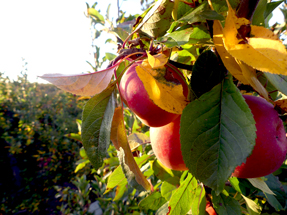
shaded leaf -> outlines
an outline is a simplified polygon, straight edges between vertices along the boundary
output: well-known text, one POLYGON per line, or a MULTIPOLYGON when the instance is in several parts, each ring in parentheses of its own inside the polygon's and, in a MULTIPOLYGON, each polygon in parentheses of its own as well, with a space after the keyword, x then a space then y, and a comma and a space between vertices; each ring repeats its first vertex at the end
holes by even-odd
POLYGON ((192 211, 192 215, 201 215, 205 214, 206 204, 205 190, 203 185, 201 185, 197 187, 195 191, 195 195, 193 197, 191 211, 192 211))
POLYGON ((193 175, 199 180, 216 191, 217 194, 224 189, 224 184, 237 166, 246 161, 246 159, 251 153, 255 144, 256 133, 255 122, 249 108, 244 99, 230 78, 229 78, 217 85, 210 91, 202 95, 200 98, 193 101, 184 109, 181 119, 180 130, 180 135, 181 149, 185 163, 193 175))
POLYGON ((264 73, 264 74, 267 78, 272 84, 274 86, 281 92, 286 95, 287 95, 287 76, 280 75, 268 73, 264 73))
POLYGON ((275 195, 267 194, 269 193, 264 193, 266 197, 268 202, 278 211, 283 209, 284 207, 285 209, 287 197, 283 186, 277 177, 276 177, 272 174, 269 175, 265 176, 266 179, 267 177, 266 183, 271 190, 272 190, 275 195))
POLYGON ((166 203, 159 208, 155 214, 156 215, 167 215, 169 211, 168 203, 169 204, 167 201, 166 203))
POLYGON ((106 89, 111 81, 111 79, 114 73, 114 70, 117 65, 118 64, 114 65, 114 66, 104 70, 92 73, 84 74, 73 75, 53 74, 45 74, 42 76, 38 76, 41 78, 53 84, 59 88, 63 90, 77 95, 88 96, 93 96, 93 95, 101 93, 104 89, 106 89))
POLYGON ((121 124, 122 117, 122 113, 123 115, 122 108, 120 107, 116 107, 114 113, 112 123, 110 138, 113 144, 117 150, 119 150, 119 146, 120 148, 118 141, 118 126, 120 122, 121 124))
POLYGON ((223 215, 241 215, 240 203, 230 196, 226 196, 223 194, 216 195, 214 191, 212 191, 213 200, 213 204, 214 208, 218 214, 223 215))
POLYGON ((112 95, 116 84, 112 84, 106 89, 101 93, 93 97, 88 101, 84 107, 82 118, 82 140, 86 153, 94 168, 97 169, 103 164, 103 160, 106 156, 106 152, 110 143, 110 133, 112 121, 113 116, 115 107, 115 97, 112 95))
POLYGON ((273 195, 275 195, 270 189, 262 178, 250 178, 248 179, 251 184, 255 187, 261 190, 266 193, 273 195))
POLYGON ((198 98, 199 97, 203 94, 209 91, 216 85, 220 83, 223 79, 225 75, 225 68, 218 64, 220 63, 217 58, 215 54, 211 51, 206 51, 201 54, 200 55, 194 65, 193 68, 191 79, 191 88, 198 98))

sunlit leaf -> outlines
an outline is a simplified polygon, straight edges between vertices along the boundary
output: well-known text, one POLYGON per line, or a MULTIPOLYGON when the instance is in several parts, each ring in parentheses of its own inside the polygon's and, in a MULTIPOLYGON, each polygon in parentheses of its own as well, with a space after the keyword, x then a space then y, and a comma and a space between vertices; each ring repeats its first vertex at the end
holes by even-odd
POLYGON ((190 209, 196 196, 196 190, 199 185, 198 184, 196 179, 189 173, 187 177, 180 186, 173 194, 170 200, 168 205, 169 209, 169 215, 173 215, 186 214, 190 209))
POLYGON ((287 73, 287 52, 285 47, 276 35, 270 30, 260 26, 256 26, 250 25, 250 21, 244 18, 237 18, 233 9, 229 6, 228 15, 226 19, 225 26, 223 30, 223 39, 225 47, 230 54, 234 57, 242 61, 248 65, 260 71, 286 75, 287 73), (245 28, 246 29, 251 28, 250 35, 249 35, 248 31, 241 30, 245 28))
POLYGON ((42 76, 38 76, 41 78, 53 84, 59 88, 63 90, 77 95, 88 96, 92 96, 102 92, 102 91, 108 87, 108 85, 111 81, 111 79, 114 73, 114 70, 117 65, 114 66, 104 70, 92 73, 84 74, 73 75, 53 74, 45 74, 42 76))
POLYGON ((164 197, 163 198, 159 192, 153 192, 145 198, 139 202, 139 207, 142 209, 149 210, 154 210, 154 211, 159 209, 160 207, 166 203, 166 199, 164 197))
POLYGON ((164 68, 165 65, 168 61, 168 57, 163 54, 152 55, 148 53, 147 54, 148 58, 148 62, 152 69, 157 69, 164 68))
POLYGON ((117 134, 118 136, 118 126, 120 122, 121 124, 122 117, 122 113, 123 115, 122 109, 121 107, 117 107, 114 112, 113 119, 112 123, 111 132, 110 138, 113 144, 117 150, 119 150, 119 146, 118 139, 117 134))
POLYGON ((143 63, 136 67, 136 71, 144 86, 150 98, 156 105, 165 110, 169 112, 177 114, 181 114, 187 103, 186 99, 183 93, 183 88, 181 84, 173 82, 166 80, 165 76, 166 72, 166 68, 152 69, 150 65, 143 60, 143 63))
POLYGON ((86 104, 83 111, 82 124, 82 140, 86 153, 88 157, 95 169, 98 169, 103 164, 103 160, 106 156, 106 152, 110 143, 110 133, 112 121, 113 116, 115 107, 115 97, 113 96, 113 92, 115 88, 115 84, 111 85, 101 93, 91 98, 86 104))
POLYGON ((255 145, 256 132, 255 123, 253 116, 249 108, 244 99, 230 78, 217 85, 211 90, 189 104, 184 110, 181 118, 180 131, 180 135, 181 149, 185 163, 193 175, 199 180, 216 191, 217 194, 223 190, 225 183, 236 167, 246 160, 252 151, 255 145))
POLYGON ((252 200, 241 194, 241 195, 245 201, 247 205, 247 210, 248 210, 250 215, 255 215, 259 214, 257 215, 261 214, 262 207, 261 207, 258 205, 252 200))
POLYGON ((162 0, 161 4, 160 5, 157 9, 149 18, 143 25, 140 30, 145 33, 151 37, 156 38, 160 36, 163 36, 169 28, 170 27, 170 23, 172 19, 172 13, 174 2, 173 2, 169 0, 162 0))
POLYGON ((239 66, 240 66, 242 73, 244 77, 253 88, 263 97, 268 101, 269 99, 267 90, 264 87, 260 82, 257 77, 256 72, 256 70, 242 62, 243 61, 237 60, 239 66))
POLYGON ((132 152, 130 148, 126 134, 125 129, 123 118, 123 116, 121 116, 121 120, 119 120, 119 122, 117 130, 117 140, 119 147, 118 155, 121 166, 124 173, 127 178, 128 181, 131 186, 139 190, 151 190, 151 186, 140 170, 133 156, 132 152))
POLYGON ((244 84, 249 84, 249 83, 244 77, 242 73, 241 69, 236 61, 228 52, 225 48, 223 42, 223 29, 221 24, 220 21, 216 20, 215 19, 213 26, 213 39, 215 47, 221 58, 224 65, 229 72, 237 79, 244 84))

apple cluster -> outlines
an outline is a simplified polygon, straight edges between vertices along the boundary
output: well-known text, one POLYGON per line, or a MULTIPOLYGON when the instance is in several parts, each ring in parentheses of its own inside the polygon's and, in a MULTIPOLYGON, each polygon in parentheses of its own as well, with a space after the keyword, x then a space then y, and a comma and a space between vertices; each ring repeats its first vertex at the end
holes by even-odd
MULTIPOLYGON (((180 140, 180 123, 181 115, 170 113, 157 106, 149 97, 141 81, 136 72, 136 66, 142 62, 137 62, 130 67, 123 76, 120 83, 119 88, 123 101, 138 117, 143 123, 150 127, 150 137, 153 150, 157 158, 162 164, 171 169, 180 171, 188 169, 185 164, 182 156, 180 140)), ((285 129, 282 120, 280 119, 276 110, 274 110, 273 105, 263 98, 249 95, 243 95, 250 109, 256 123, 256 143, 251 155, 246 160, 246 161, 236 168, 232 175, 241 178, 252 178, 261 177, 272 173, 280 167, 285 159, 287 150, 287 142, 285 129)), ((170 72, 175 81, 181 80, 177 73, 174 72, 174 69, 168 69, 171 67, 166 67, 168 72, 170 72)), ((182 88, 188 88, 184 84, 182 88)))

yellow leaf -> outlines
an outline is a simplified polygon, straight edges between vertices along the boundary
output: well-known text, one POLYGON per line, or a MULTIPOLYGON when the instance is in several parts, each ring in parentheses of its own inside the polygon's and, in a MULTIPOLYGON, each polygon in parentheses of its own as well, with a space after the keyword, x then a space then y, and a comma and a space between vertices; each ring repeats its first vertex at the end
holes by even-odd
POLYGON ((136 67, 136 71, 138 76, 141 80, 151 100, 159 107, 165 110, 170 113, 181 114, 187 103, 186 99, 183 93, 183 88, 181 84, 168 81, 164 77, 166 73, 166 69, 165 67, 158 69, 154 69, 148 64, 145 59, 142 64, 136 67))
POLYGON ((258 70, 265 72, 270 72, 270 73, 287 75, 287 52, 285 47, 279 39, 269 30, 262 27, 250 25, 249 19, 242 18, 238 18, 233 10, 227 1, 229 9, 228 8, 228 13, 223 31, 223 39, 224 45, 227 51, 234 57, 242 61, 248 65, 258 70), (251 27, 250 37, 242 38, 239 36, 238 29, 246 25, 251 27))
POLYGON ((224 65, 229 72, 238 80, 244 84, 246 85, 250 83, 245 79, 239 66, 233 57, 228 53, 223 44, 223 29, 221 24, 219 20, 214 20, 213 29, 213 38, 214 44, 218 53, 220 56, 224 65))
POLYGON ((238 64, 240 67, 242 71, 242 73, 244 77, 253 88, 262 96, 268 101, 269 99, 267 90, 264 87, 260 82, 257 77, 256 72, 257 71, 243 62, 239 60, 237 60, 238 64))
POLYGON ((287 99, 282 99, 278 100, 274 102, 275 106, 279 107, 283 112, 287 113, 287 99))
POLYGON ((150 66, 154 69, 164 68, 164 66, 168 61, 168 57, 163 54, 151 55, 148 53, 147 52, 148 58, 148 62, 150 66))
POLYGON ((118 122, 117 127, 117 134, 116 139, 118 144, 119 150, 123 150, 124 152, 124 160, 125 164, 129 167, 129 169, 135 176, 135 178, 138 184, 143 185, 141 186, 147 190, 151 190, 151 186, 143 174, 140 170, 139 167, 135 161, 131 150, 128 141, 125 130, 123 115, 118 113, 122 113, 122 110, 120 106, 119 109, 115 109, 117 110, 116 121, 118 122))

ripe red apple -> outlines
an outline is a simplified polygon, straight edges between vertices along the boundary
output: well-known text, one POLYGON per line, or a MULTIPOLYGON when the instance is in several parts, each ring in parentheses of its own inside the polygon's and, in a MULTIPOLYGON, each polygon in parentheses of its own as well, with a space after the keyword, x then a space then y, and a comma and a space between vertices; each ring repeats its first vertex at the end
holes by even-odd
MULTIPOLYGON (((178 114, 171 113, 164 110, 159 107, 150 99, 148 94, 144 87, 143 83, 138 76, 135 67, 142 63, 140 61, 135 63, 131 66, 129 68, 125 73, 122 78, 119 85, 119 90, 121 95, 124 102, 138 117, 143 123, 151 127, 159 127, 165 125, 169 123, 179 116, 178 114)), ((171 65, 166 66, 167 69, 165 78, 169 81, 179 84, 183 83, 179 75, 170 68, 171 65)), ((187 87, 184 83, 184 92, 186 96, 188 91, 187 87)))
POLYGON ((188 169, 185 164, 183 160, 181 149, 180 138, 179 129, 180 131, 180 121, 181 117, 179 116, 172 122, 164 126, 155 128, 151 127, 150 130, 150 138, 152 147, 155 154, 158 160, 165 166, 171 169, 176 170, 186 170, 188 169))
POLYGON ((272 173, 278 169, 282 164, 285 159, 287 150, 287 144, 286 135, 282 120, 279 117, 277 111, 274 110, 273 105, 262 98, 248 95, 243 95, 254 117, 256 124, 256 132, 257 136, 256 140, 256 144, 251 155, 247 158, 246 162, 236 168, 232 176, 243 178, 250 178, 261 177, 272 173))

